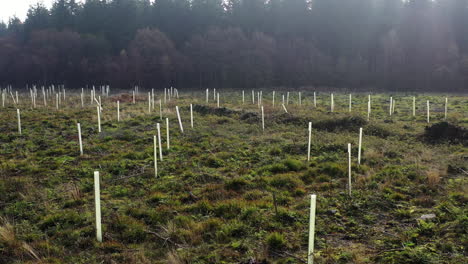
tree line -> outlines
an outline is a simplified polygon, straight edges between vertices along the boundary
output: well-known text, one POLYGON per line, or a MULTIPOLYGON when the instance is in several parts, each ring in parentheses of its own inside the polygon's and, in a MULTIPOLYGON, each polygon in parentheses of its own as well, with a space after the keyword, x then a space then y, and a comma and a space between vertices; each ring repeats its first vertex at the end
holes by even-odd
POLYGON ((468 0, 227 0, 87 0, 82 3, 74 0, 56 0, 50 10, 40 3, 30 7, 24 21, 12 16, 7 23, 0 23, 0 85, 53 84, 64 84, 70 87, 103 84, 124 88, 136 85, 155 88, 172 86, 183 87, 220 87, 323 86, 401 91, 410 90, 428 91, 445 90, 467 91, 468 79, 468 0))

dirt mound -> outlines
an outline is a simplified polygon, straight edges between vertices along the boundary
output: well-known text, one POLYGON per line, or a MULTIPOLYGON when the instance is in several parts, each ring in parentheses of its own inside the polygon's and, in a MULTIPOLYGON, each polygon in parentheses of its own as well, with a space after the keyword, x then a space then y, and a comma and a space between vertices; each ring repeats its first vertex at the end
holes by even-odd
POLYGON ((351 131, 355 131, 367 124, 366 120, 360 117, 342 117, 344 118, 332 119, 326 120, 313 123, 313 128, 321 130, 332 131, 346 130, 351 131))
POLYGON ((310 120, 300 117, 291 115, 291 114, 286 113, 282 113, 282 114, 277 116, 274 120, 278 123, 285 124, 290 124, 299 126, 303 126, 307 124, 310 120))
MULTIPOLYGON (((124 93, 126 94, 121 94, 110 97, 110 100, 114 102, 120 101, 122 103, 129 103, 133 102, 133 96, 132 94, 128 94, 124 93)), ((140 98, 137 96, 135 99, 135 101, 146 101, 147 99, 148 98, 144 99, 140 98)))
POLYGON ((248 123, 258 123, 260 120, 260 118, 258 114, 253 112, 246 112, 240 116, 240 120, 244 121, 248 123))
POLYGON ((212 115, 223 116, 231 116, 238 113, 238 112, 229 109, 224 107, 220 108, 210 107, 211 106, 198 105, 194 105, 193 107, 193 111, 197 112, 203 115, 212 114, 212 115))
POLYGON ((424 137, 426 141, 433 143, 447 142, 454 143, 460 143, 468 147, 468 129, 454 125, 447 122, 441 122, 432 125, 425 128, 424 137))

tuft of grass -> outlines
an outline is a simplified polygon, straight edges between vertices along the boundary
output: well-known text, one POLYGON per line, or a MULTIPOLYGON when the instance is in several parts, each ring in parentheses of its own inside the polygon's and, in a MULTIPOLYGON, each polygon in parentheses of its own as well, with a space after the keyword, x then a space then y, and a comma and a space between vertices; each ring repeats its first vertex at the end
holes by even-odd
POLYGON ((284 249, 286 246, 286 241, 283 235, 277 232, 273 232, 266 237, 266 243, 269 250, 274 250, 272 251, 280 250, 284 249))

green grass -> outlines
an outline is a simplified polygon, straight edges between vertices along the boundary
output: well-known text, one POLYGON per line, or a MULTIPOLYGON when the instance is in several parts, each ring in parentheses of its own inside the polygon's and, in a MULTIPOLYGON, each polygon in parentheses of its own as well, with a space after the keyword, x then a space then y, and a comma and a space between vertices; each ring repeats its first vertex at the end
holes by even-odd
MULTIPOLYGON (((85 98, 85 107, 81 109, 79 96, 69 94, 58 112, 52 97, 45 109, 40 95, 33 110, 25 93, 21 98, 22 136, 17 133, 16 108, 9 99, 5 108, 0 109, 0 263, 96 263, 248 263, 249 258, 270 263, 301 263, 306 260, 307 252, 310 194, 317 194, 315 263, 466 263, 468 234, 466 170, 468 166, 466 141, 429 143, 423 136, 426 123, 426 99, 431 101, 431 123, 443 122, 445 95, 417 94, 417 117, 412 116, 412 94, 377 94, 372 96, 372 116, 367 122, 367 94, 353 94, 353 110, 348 113, 348 94, 335 94, 335 113, 329 112, 330 94, 318 93, 317 108, 313 107, 312 92, 302 92, 302 106, 297 105, 297 93, 291 92, 287 115, 281 107, 281 92, 276 91, 276 107, 272 106, 271 91, 263 91, 266 131, 262 131, 259 107, 247 95, 244 105, 241 100, 241 92, 221 91, 221 109, 217 109, 211 93, 209 105, 205 104, 205 93, 180 92, 180 99, 174 99, 163 106, 163 120, 160 120, 158 100, 152 113, 148 113, 147 99, 143 93, 136 104, 121 102, 121 122, 117 123, 116 104, 117 96, 103 97, 102 134, 97 131, 96 105, 89 105, 89 92, 85 98), (103 244, 95 241, 93 170, 100 170, 103 231, 103 244), (158 162, 159 176, 155 179, 153 168, 153 140, 157 122, 161 122, 164 160, 158 162), (353 167, 353 191, 351 199, 347 193, 347 143, 352 143, 353 167), (357 165, 357 147, 359 126, 364 128, 362 165, 357 165), (85 155, 79 155, 76 122, 81 122, 85 155), (307 162, 308 121, 312 123, 311 161, 307 162), (171 148, 166 150, 166 117, 170 118, 171 148), (180 107, 185 133, 179 131, 175 105, 180 107), (388 105, 390 95, 397 101, 394 115, 389 116, 388 105), (194 104, 194 129, 190 128, 189 103, 194 104), (435 213, 436 219, 418 220, 421 215, 435 213)), ((450 95, 448 122, 468 128, 467 96, 450 95)))

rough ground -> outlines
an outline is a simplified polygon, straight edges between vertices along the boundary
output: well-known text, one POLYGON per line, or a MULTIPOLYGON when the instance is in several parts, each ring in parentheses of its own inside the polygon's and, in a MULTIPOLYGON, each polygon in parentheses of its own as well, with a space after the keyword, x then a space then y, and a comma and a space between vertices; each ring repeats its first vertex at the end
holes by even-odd
MULTIPOLYGON (((206 106, 204 93, 181 94, 181 98, 164 104, 162 116, 170 119, 171 149, 166 149, 166 126, 159 116, 159 104, 149 115, 144 94, 132 105, 131 94, 103 98, 102 134, 97 132, 96 106, 87 105, 81 109, 79 96, 69 96, 57 112, 52 101, 46 110, 42 105, 32 111, 25 94, 21 106, 23 135, 17 134, 16 109, 10 102, 0 112, 0 263, 301 263, 306 261, 310 193, 318 194, 317 209, 315 263, 467 263, 468 201, 467 191, 468 149, 461 140, 430 140, 436 127, 455 127, 466 130, 468 122, 468 97, 451 96, 447 126, 443 121, 443 95, 418 95, 417 117, 411 115, 411 96, 392 94, 398 103, 392 118, 388 114, 388 94, 374 95, 371 119, 367 121, 367 94, 354 95, 353 113, 348 113, 347 94, 335 95, 335 113, 329 113, 329 94, 319 94, 317 109, 312 106, 312 93, 303 93, 303 106, 297 106, 297 95, 292 92, 287 115, 279 104, 272 108, 271 93, 264 91, 265 131, 261 130, 260 110, 248 97, 243 105, 239 92, 221 92, 221 110, 213 100, 206 106), (103 226, 103 244, 95 241, 93 175, 94 170, 100 171, 103 226), (163 161, 159 161, 159 176, 155 179, 153 168, 153 141, 157 122, 162 122, 163 161), (353 197, 347 195, 347 143, 352 143, 353 165, 353 197), (358 127, 364 128, 362 165, 357 165, 358 127), (82 125, 85 156, 79 156, 76 122, 82 125), (313 121, 311 161, 307 162, 307 125, 313 121), (181 106, 185 134, 180 133, 175 112, 175 105, 181 106), (425 100, 432 101, 431 127, 426 129, 425 100), (194 103, 195 128, 190 128, 189 103, 194 103), (121 99, 121 122, 117 124, 115 100, 121 99)), ((277 103, 281 93, 277 91, 277 103)))

